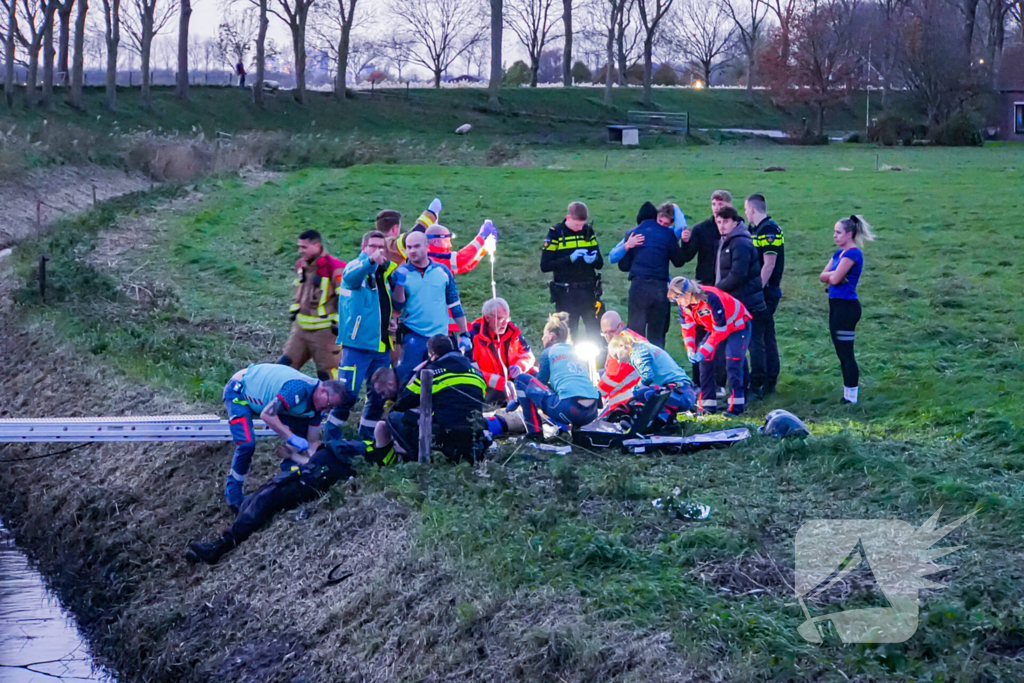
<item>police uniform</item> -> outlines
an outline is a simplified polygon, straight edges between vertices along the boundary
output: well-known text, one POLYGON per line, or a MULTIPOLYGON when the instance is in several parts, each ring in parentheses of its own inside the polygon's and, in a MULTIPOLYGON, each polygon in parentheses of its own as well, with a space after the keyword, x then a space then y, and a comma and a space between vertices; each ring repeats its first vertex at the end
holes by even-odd
POLYGON ((569 313, 568 325, 571 333, 576 333, 579 320, 583 321, 587 335, 595 340, 600 339, 600 317, 603 312, 603 305, 600 300, 602 292, 599 270, 603 267, 603 258, 592 226, 587 224, 578 232, 570 230, 563 221, 550 229, 545 240, 541 257, 541 271, 554 275, 550 284, 551 300, 557 311, 569 313), (580 248, 597 255, 591 264, 579 256, 574 262, 570 256, 580 248))

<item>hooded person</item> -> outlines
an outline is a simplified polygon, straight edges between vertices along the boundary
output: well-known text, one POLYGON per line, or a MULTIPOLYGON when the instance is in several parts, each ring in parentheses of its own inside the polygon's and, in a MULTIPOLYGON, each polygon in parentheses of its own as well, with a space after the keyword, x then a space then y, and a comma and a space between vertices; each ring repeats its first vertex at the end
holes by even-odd
POLYGON ((659 347, 664 347, 669 322, 670 306, 666 296, 670 279, 669 265, 682 266, 684 255, 672 225, 675 205, 665 204, 661 209, 646 201, 641 207, 637 216, 637 226, 627 232, 624 239, 625 253, 617 264, 620 270, 629 274, 630 287, 628 298, 628 327, 659 347), (662 216, 667 207, 668 219, 662 216))

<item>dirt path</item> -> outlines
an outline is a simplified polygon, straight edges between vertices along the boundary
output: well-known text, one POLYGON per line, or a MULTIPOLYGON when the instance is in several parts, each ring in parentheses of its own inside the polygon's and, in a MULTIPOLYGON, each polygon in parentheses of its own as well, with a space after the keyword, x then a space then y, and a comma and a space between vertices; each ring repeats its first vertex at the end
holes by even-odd
POLYGON ((121 170, 96 166, 73 167, 65 166, 26 173, 18 178, 0 183, 0 204, 3 208, 3 221, 0 225, 0 251, 64 216, 89 209, 94 200, 100 201, 128 193, 146 189, 151 186, 150 180, 141 174, 128 174, 121 170))

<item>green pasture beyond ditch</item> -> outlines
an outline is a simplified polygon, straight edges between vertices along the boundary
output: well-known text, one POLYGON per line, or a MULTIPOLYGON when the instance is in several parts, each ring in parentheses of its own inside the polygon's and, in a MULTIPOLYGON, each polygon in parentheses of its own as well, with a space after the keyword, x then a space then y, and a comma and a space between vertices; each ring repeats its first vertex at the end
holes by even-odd
MULTIPOLYGON (((44 317, 85 352, 100 356, 130 377, 186 394, 215 410, 222 384, 238 366, 275 358, 286 333, 295 236, 306 227, 320 229, 333 253, 348 260, 379 209, 396 207, 410 223, 434 195, 445 202, 441 219, 464 243, 488 217, 501 229, 496 271, 498 292, 510 301, 514 318, 536 345, 549 306, 538 251, 547 227, 561 217, 568 200, 586 201, 606 252, 630 226, 642 201, 675 200, 693 221, 708 217, 710 191, 724 186, 738 197, 761 191, 786 234, 787 267, 777 329, 784 368, 777 395, 748 413, 752 424, 771 408, 788 407, 812 424, 813 435, 803 443, 756 438, 728 451, 682 456, 614 456, 575 451, 570 457, 531 461, 507 455, 485 468, 436 466, 428 477, 411 477, 412 466, 367 473, 368 486, 384 488, 420 511, 420 544, 441 544, 500 589, 548 586, 580 595, 600 617, 668 631, 692 664, 724 679, 1019 680, 1024 672, 1021 611, 1024 510, 1021 386, 1024 382, 1021 237, 1017 224, 1024 165, 1019 147, 954 150, 799 149, 741 146, 652 151, 531 152, 532 168, 363 166, 342 170, 305 170, 255 186, 233 179, 202 184, 203 200, 166 205, 170 188, 111 202, 21 250, 22 274, 30 280, 32 256, 42 250, 50 255, 50 303, 40 307, 29 281, 20 295, 23 315, 44 317), (896 645, 809 645, 795 631, 804 618, 792 595, 793 537, 802 523, 813 518, 895 518, 919 525, 942 505, 942 523, 980 507, 979 514, 944 542, 968 546, 946 560, 960 568, 939 575, 949 588, 922 592, 920 630, 908 642, 896 645), (827 298, 816 277, 832 250, 832 224, 853 212, 873 223, 879 239, 867 247, 857 344, 862 373, 861 404, 842 406, 840 373, 827 334, 827 298), (713 507, 706 522, 684 522, 667 517, 650 503, 679 485, 683 498, 713 507), (117 221, 142 220, 140 245, 111 257, 108 231, 117 221)), ((487 264, 459 279, 463 304, 474 317, 490 289, 487 264)), ((626 280, 614 267, 605 267, 606 304, 624 311, 626 280)), ((856 590, 844 606, 871 603, 868 590, 856 590)), ((686 426, 691 431, 722 424, 710 421, 686 426)), ((678 333, 668 347, 681 358, 678 333)))

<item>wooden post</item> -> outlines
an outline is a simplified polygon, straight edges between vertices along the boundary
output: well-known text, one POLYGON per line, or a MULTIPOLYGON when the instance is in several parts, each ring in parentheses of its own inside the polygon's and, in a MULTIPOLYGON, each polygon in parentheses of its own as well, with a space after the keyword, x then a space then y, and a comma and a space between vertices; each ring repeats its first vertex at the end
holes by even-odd
POLYGON ((432 430, 432 383, 433 373, 429 370, 423 369, 420 374, 420 399, 418 459, 420 463, 430 462, 432 430))
POLYGON ((39 284, 41 299, 45 302, 46 288, 46 264, 49 259, 46 255, 41 255, 39 263, 39 284))

